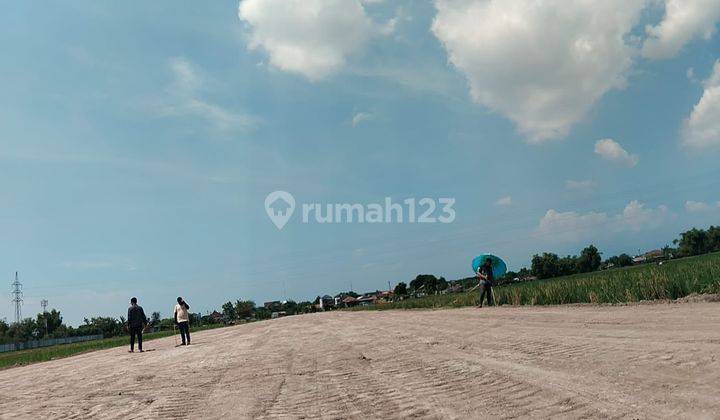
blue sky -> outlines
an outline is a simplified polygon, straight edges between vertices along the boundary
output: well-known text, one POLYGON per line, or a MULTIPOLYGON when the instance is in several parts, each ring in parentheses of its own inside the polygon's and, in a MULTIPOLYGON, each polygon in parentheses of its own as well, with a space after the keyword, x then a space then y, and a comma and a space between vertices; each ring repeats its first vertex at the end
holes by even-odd
POLYGON ((661 247, 687 228, 720 223, 720 124, 720 42, 716 32, 720 1, 610 1, 592 5, 587 2, 512 0, 363 1, 355 0, 247 0, 214 2, 138 2, 130 4, 15 2, 0 17, 0 122, 3 128, 0 140, 0 230, 0 266, 8 285, 0 294, 0 317, 13 318, 8 286, 16 269, 25 288, 24 315, 36 314, 44 297, 74 325, 89 315, 122 315, 131 296, 138 296, 145 309, 169 315, 176 295, 185 296, 195 310, 212 310, 228 300, 313 299, 317 294, 380 289, 428 272, 451 279, 468 276, 471 257, 487 250, 504 256, 513 270, 528 264, 533 253, 549 251, 568 255, 593 242, 607 255, 661 247), (290 192, 299 203, 372 203, 392 199, 454 197, 457 217, 453 224, 302 224, 297 216, 279 231, 264 212, 265 196, 276 189, 290 192))

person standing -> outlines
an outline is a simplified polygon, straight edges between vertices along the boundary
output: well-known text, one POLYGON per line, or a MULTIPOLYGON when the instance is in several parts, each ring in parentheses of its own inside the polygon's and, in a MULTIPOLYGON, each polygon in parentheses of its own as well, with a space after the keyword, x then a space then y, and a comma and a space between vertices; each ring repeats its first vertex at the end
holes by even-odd
POLYGON ((130 301, 131 305, 128 309, 127 323, 130 334, 130 348, 129 352, 134 352, 135 339, 137 338, 139 352, 143 352, 142 345, 142 334, 145 327, 148 323, 148 319, 145 315, 143 308, 137 304, 137 297, 132 297, 130 301))
POLYGON ((478 307, 482 307, 483 301, 486 294, 487 294, 487 302, 489 306, 494 306, 494 301, 493 297, 492 286, 494 278, 493 267, 491 258, 487 258, 484 264, 478 268, 478 272, 477 274, 480 281, 479 287, 481 292, 480 295, 480 299, 478 303, 478 307))
POLYGON ((189 322, 189 305, 184 301, 182 297, 178 297, 174 312, 175 323, 180 331, 182 340, 182 345, 190 345, 189 322))

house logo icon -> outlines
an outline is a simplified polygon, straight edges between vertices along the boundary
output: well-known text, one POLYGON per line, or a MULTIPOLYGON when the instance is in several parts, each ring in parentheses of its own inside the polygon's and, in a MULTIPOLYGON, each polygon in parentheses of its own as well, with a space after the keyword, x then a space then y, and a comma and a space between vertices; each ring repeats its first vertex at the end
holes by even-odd
POLYGON ((275 191, 267 195, 265 202, 265 209, 269 217, 276 227, 280 230, 284 227, 291 217, 295 208, 295 200, 291 193, 283 191, 275 191))

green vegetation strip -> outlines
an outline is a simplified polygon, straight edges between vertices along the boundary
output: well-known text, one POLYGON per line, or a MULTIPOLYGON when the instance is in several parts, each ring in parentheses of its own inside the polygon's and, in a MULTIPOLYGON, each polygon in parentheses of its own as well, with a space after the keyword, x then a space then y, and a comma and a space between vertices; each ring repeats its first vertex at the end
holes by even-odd
MULTIPOLYGON (((615 269, 523 283, 517 283, 493 288, 496 303, 500 305, 547 305, 581 303, 612 304, 642 301, 646 300, 677 299, 692 294, 720 293, 720 253, 703 255, 668 261, 660 265, 650 264, 620 269, 615 269)), ((436 295, 352 309, 359 310, 370 310, 459 307, 475 305, 478 297, 478 292, 436 295)))
MULTIPOLYGON (((0 369, 8 368, 67 357, 86 352, 116 347, 123 346, 129 346, 129 336, 122 336, 97 340, 68 344, 57 345, 32 349, 10 352, 0 353, 0 369)), ((143 343, 155 339, 172 336, 173 331, 161 331, 159 332, 143 334, 143 343)), ((203 327, 193 328, 191 332, 222 327, 222 325, 208 325, 203 327)))

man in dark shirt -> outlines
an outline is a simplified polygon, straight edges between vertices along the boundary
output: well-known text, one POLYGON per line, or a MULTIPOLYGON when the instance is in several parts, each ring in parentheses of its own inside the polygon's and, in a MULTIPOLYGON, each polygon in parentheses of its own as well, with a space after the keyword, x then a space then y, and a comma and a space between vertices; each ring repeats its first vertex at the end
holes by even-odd
POLYGON ((137 337, 139 351, 143 353, 142 344, 142 333, 145 326, 148 322, 147 318, 142 307, 137 304, 137 298, 133 297, 131 300, 131 305, 128 309, 127 323, 130 334, 130 352, 134 352, 134 348, 135 338, 137 337))
POLYGON ((487 293, 487 301, 488 305, 493 306, 494 302, 492 290, 492 283, 494 279, 493 269, 492 264, 492 260, 489 258, 487 258, 484 264, 478 268, 478 277, 480 281, 479 287, 481 291, 480 295, 480 299, 478 303, 478 307, 482 307, 482 304, 485 296, 487 293))

